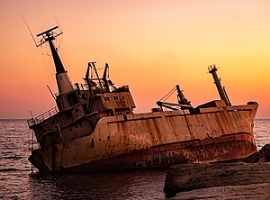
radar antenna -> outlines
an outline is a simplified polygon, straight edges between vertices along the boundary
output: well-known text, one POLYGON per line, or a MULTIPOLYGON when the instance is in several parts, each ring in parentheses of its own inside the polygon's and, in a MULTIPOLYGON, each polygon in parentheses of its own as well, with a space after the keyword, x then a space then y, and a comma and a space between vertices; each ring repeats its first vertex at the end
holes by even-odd
POLYGON ((51 28, 36 35, 38 37, 42 36, 43 37, 40 43, 36 45, 38 47, 47 42, 47 41, 51 41, 53 40, 60 35, 63 34, 63 31, 58 32, 60 33, 54 32, 52 31, 58 28, 58 26, 54 26, 56 27, 51 28))

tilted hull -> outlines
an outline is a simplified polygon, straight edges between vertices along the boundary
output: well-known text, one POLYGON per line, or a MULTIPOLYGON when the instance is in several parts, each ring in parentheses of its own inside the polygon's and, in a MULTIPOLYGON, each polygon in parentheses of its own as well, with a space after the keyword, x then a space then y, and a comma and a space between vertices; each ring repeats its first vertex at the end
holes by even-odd
POLYGON ((200 108, 197 114, 191 114, 184 110, 146 113, 142 114, 122 115, 101 118, 96 125, 94 132, 90 135, 78 138, 43 149, 34 150, 29 159, 34 166, 44 173, 53 172, 71 171, 73 172, 126 169, 160 167, 167 167, 175 164, 201 162, 212 162, 234 160, 244 158, 257 151, 253 133, 253 121, 257 111, 258 104, 254 103, 238 106, 224 106, 221 101, 215 101, 218 106, 214 107, 200 108))
POLYGON ((136 107, 128 86, 116 87, 108 75, 109 66, 106 62, 102 78, 98 73, 94 62, 89 62, 84 79, 85 85, 77 83, 73 86, 58 54, 53 42, 63 31, 57 32, 58 25, 36 35, 42 37, 40 44, 49 43, 55 67, 58 92, 54 97, 57 105, 56 107, 34 118, 28 120, 29 127, 34 131, 35 137, 40 148, 33 151, 28 160, 43 173, 70 171, 79 172, 83 171, 112 170, 134 168, 167 167, 174 164, 185 163, 226 161, 245 158, 257 150, 253 134, 253 123, 258 107, 257 103, 251 102, 246 105, 232 106, 227 94, 216 73, 217 69, 215 65, 211 65, 208 69, 212 75, 221 99, 213 101, 194 107, 185 97, 178 84, 175 89, 177 93, 177 103, 170 103, 162 101, 157 102, 158 107, 152 109, 152 113, 134 114, 133 110, 136 107), (174 111, 163 111, 164 107, 174 111))

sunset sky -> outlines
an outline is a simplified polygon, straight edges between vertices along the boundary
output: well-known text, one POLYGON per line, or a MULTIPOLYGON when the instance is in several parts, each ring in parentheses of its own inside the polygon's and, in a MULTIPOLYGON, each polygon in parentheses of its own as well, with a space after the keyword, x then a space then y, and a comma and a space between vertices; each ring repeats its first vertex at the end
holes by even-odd
MULTIPOLYGON (((55 42, 62 60, 72 82, 82 83, 88 61, 97 61, 97 68, 103 68, 106 62, 110 65, 110 78, 117 86, 129 85, 131 91, 136 104, 135 112, 145 112, 156 106, 156 102, 169 92, 178 83, 183 90, 186 98, 190 100, 193 106, 215 99, 219 99, 213 80, 207 69, 209 65, 216 64, 222 83, 225 87, 232 104, 245 104, 249 101, 257 101, 260 105, 256 119, 270 118, 270 19, 270 0, 229 0, 225 1, 211 0, 119 0, 79 0, 73 1, 53 0, 41 1, 12 0, 0 2, 0 23, 1 27, 0 36, 1 40, 0 51, 0 119, 31 118, 30 111, 36 116, 54 107, 55 103, 47 87, 47 84, 55 94, 57 91, 54 67, 47 43, 37 49, 21 15, 22 13, 37 43, 39 40, 35 35, 56 25, 55 17, 57 18, 64 33, 55 42)), ((171 101, 177 101, 175 96, 171 101)))

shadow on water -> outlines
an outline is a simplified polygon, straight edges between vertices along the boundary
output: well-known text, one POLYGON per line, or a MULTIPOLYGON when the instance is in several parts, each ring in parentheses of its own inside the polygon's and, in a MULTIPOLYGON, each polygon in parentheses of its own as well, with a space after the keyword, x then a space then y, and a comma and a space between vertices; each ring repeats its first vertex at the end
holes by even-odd
POLYGON ((31 196, 34 197, 39 197, 42 199, 166 199, 163 190, 166 173, 168 171, 159 169, 157 170, 140 170, 119 172, 115 172, 80 174, 61 174, 47 175, 33 174, 29 177, 31 196))

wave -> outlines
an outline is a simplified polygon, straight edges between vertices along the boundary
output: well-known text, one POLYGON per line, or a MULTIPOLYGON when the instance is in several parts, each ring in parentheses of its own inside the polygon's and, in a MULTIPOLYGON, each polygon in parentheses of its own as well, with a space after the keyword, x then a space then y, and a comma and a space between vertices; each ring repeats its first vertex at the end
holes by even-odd
POLYGON ((14 171, 18 171, 20 169, 12 168, 3 168, 1 169, 0 167, 0 172, 5 172, 14 171))

